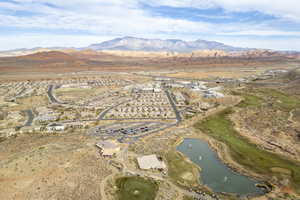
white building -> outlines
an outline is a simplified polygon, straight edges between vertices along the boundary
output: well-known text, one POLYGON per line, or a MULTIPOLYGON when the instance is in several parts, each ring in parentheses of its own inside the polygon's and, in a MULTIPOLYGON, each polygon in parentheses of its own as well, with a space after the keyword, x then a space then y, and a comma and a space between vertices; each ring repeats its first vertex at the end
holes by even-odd
POLYGON ((58 116, 54 115, 50 115, 44 114, 45 115, 40 115, 35 118, 35 120, 41 122, 45 122, 54 121, 58 119, 58 116))
POLYGON ((65 126, 62 124, 54 123, 49 124, 46 128, 46 130, 50 132, 57 131, 64 131, 65 130, 65 126))
POLYGON ((138 85, 135 87, 134 87, 132 91, 135 92, 155 92, 157 93, 162 91, 161 88, 160 84, 156 83, 157 84, 146 84, 138 85))
POLYGON ((172 78, 164 77, 157 77, 153 79, 156 81, 170 81, 171 79, 172 78))
POLYGON ((162 91, 161 88, 154 88, 154 90, 153 91, 157 93, 161 92, 162 91))
POLYGON ((97 143, 96 142, 96 146, 101 149, 101 154, 104 156, 112 156, 119 152, 120 151, 120 147, 118 143, 116 141, 112 140, 103 140, 105 141, 101 141, 97 143))
POLYGON ((170 88, 184 88, 184 85, 183 84, 175 83, 167 83, 166 86, 170 88))
POLYGON ((203 95, 203 97, 208 98, 223 98, 224 96, 225 95, 219 92, 208 90, 209 91, 205 91, 203 95))
POLYGON ((143 156, 137 158, 138 164, 140 169, 147 169, 145 170, 154 169, 165 169, 166 167, 165 163, 162 161, 158 160, 157 156, 154 154, 151 155, 143 156))

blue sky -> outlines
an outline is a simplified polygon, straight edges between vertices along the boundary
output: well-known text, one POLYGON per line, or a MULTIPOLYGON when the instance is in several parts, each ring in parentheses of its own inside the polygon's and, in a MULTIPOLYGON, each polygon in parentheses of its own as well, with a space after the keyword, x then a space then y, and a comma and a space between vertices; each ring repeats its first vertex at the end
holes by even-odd
POLYGON ((199 39, 213 40, 236 46, 264 48, 283 50, 300 50, 300 12, 297 5, 298 0, 169 0, 63 0, 0 0, 0 50, 5 50, 19 48, 46 47, 57 46, 80 47, 117 37, 130 36, 152 38, 194 40, 199 39))

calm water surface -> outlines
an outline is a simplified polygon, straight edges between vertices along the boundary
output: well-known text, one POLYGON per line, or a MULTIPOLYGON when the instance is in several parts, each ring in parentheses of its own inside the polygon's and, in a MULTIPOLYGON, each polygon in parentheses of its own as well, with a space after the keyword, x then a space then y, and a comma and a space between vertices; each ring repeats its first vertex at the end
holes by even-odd
POLYGON ((201 167, 201 182, 211 188, 213 191, 218 192, 235 193, 241 195, 245 195, 262 194, 265 192, 260 188, 256 187, 255 184, 259 182, 248 177, 237 173, 233 171, 227 166, 218 159, 217 155, 210 147, 207 142, 203 141, 199 139, 185 139, 176 149, 181 152, 187 156, 192 161, 201 167))

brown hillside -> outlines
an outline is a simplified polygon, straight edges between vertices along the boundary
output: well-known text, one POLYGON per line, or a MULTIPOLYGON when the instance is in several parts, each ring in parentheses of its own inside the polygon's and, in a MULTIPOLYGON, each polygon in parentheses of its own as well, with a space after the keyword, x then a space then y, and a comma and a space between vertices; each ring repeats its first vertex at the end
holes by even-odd
POLYGON ((47 61, 50 60, 74 60, 75 58, 68 54, 63 52, 57 51, 50 51, 48 52, 40 52, 28 55, 18 57, 18 59, 33 60, 47 61))
POLYGON ((123 56, 114 55, 104 52, 88 50, 82 51, 73 51, 69 52, 55 51, 41 52, 23 56, 11 57, 0 57, 0 73, 13 72, 66 72, 87 70, 98 71, 120 71, 155 70, 178 69, 193 69, 207 67, 247 67, 251 66, 260 67, 278 65, 284 65, 288 63, 293 63, 298 62, 297 60, 275 52, 262 51, 245 52, 240 55, 230 55, 218 53, 205 52, 207 56, 205 57, 203 52, 194 53, 193 56, 189 56, 178 54, 165 57, 145 57, 123 56))

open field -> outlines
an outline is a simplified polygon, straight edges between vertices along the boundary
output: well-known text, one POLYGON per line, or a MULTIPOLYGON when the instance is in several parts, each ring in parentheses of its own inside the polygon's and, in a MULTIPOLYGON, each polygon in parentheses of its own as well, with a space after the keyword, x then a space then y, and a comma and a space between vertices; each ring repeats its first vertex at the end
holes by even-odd
POLYGON ((200 72, 202 71, 195 71, 179 72, 175 73, 167 74, 167 76, 177 78, 189 78, 193 79, 206 78, 213 78, 217 77, 228 78, 239 78, 247 76, 254 74, 258 74, 262 72, 263 70, 262 68, 258 69, 253 68, 249 69, 246 68, 245 70, 236 70, 232 69, 232 71, 230 70, 231 69, 222 71, 223 70, 207 70, 200 72))
POLYGON ((184 195, 183 200, 193 200, 193 197, 187 196, 185 196, 184 195))
POLYGON ((124 177, 116 180, 118 188, 118 194, 119 200, 154 200, 159 187, 157 183, 151 180, 149 180, 139 177, 124 177))
MULTIPOLYGON (((13 57, 6 57, 0 58, 0 65, 1 73, 20 72, 43 72, 47 73, 52 72, 60 73, 65 72, 94 71, 111 72, 115 71, 124 72, 149 71, 174 70, 178 69, 185 70, 207 68, 214 68, 227 67, 240 68, 275 66, 280 67, 293 65, 299 62, 298 60, 282 56, 265 57, 265 55, 259 55, 250 58, 246 57, 221 57, 217 58, 193 57, 194 58, 186 57, 180 57, 174 56, 166 58, 136 57, 98 54, 86 54, 86 52, 78 52, 74 54, 55 51, 48 52, 42 52, 25 56, 13 57)), ((232 72, 231 75, 235 76, 232 72)))
POLYGON ((179 70, 171 73, 166 73, 165 75, 169 77, 179 78, 202 79, 212 79, 217 77, 224 78, 238 78, 247 77, 252 75, 256 75, 260 74, 266 70, 271 69, 284 69, 284 68, 288 69, 297 66, 297 64, 291 63, 279 64, 273 63, 262 65, 258 64, 257 66, 249 66, 242 64, 240 66, 230 65, 231 64, 226 65, 222 65, 213 67, 209 65, 205 66, 200 66, 197 68, 188 68, 183 70, 179 70))
POLYGON ((96 149, 92 145, 95 141, 90 141, 83 137, 77 133, 72 133, 60 135, 58 134, 39 134, 35 134, 20 136, 1 142, 0 149, 0 199, 14 199, 18 200, 27 199, 68 199, 97 200, 101 199, 99 184, 102 179, 111 173, 109 167, 104 160, 98 158, 96 149))
POLYGON ((19 98, 17 102, 18 104, 9 108, 9 110, 15 111, 20 110, 30 109, 38 106, 42 106, 47 104, 47 97, 43 96, 31 96, 29 97, 25 97, 20 99, 19 98))

